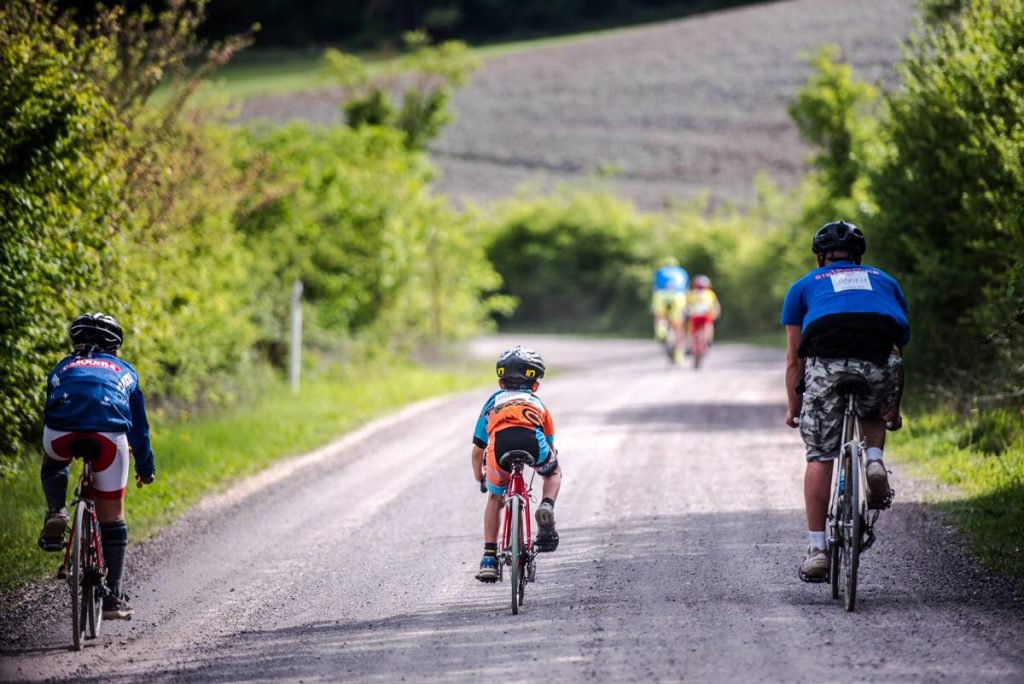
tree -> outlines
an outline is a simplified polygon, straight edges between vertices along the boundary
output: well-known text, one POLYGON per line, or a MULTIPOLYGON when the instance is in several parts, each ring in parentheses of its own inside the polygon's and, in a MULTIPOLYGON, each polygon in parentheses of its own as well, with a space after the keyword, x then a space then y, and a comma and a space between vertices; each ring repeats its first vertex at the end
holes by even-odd
POLYGON ((326 50, 324 57, 329 69, 346 91, 347 97, 343 107, 348 125, 354 128, 371 125, 392 127, 403 132, 406 147, 412 150, 422 150, 455 118, 449 107, 453 90, 464 84, 470 73, 479 66, 479 61, 463 43, 454 41, 431 47, 427 34, 420 31, 407 32, 404 37, 407 53, 399 59, 374 69, 355 56, 332 49, 326 50), (402 98, 396 100, 399 90, 402 98))
POLYGON ((885 246, 884 263, 903 276, 916 332, 915 354, 930 376, 955 380, 988 394, 993 386, 1020 387, 1022 354, 1022 256, 1024 252, 1024 200, 1024 0, 974 0, 957 25, 938 25, 911 39, 901 71, 903 88, 890 98, 886 132, 891 150, 869 179, 879 211, 873 221, 885 246))

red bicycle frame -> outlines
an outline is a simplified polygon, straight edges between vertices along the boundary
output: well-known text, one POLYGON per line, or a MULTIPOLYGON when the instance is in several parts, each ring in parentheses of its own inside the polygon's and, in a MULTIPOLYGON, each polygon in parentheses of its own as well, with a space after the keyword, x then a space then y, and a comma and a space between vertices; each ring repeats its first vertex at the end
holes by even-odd
POLYGON ((704 315, 695 315, 690 318, 692 342, 692 348, 695 353, 702 353, 706 350, 707 342, 705 329, 713 320, 710 316, 704 315))
POLYGON ((513 471, 504 496, 504 503, 501 542, 499 548, 499 554, 504 554, 510 552, 511 540, 511 519, 509 515, 510 507, 508 503, 512 497, 519 497, 522 503, 521 509, 524 519, 525 543, 528 550, 532 545, 532 536, 529 492, 520 466, 513 471))
MULTIPOLYGON (((98 568, 102 570, 105 566, 102 549, 101 532, 98 525, 93 497, 93 479, 91 466, 87 459, 83 459, 83 471, 75 498, 70 505, 72 509, 80 501, 88 502, 86 514, 82 523, 93 527, 93 533, 90 538, 91 542, 91 549, 98 563, 98 568)), ((66 542, 63 563, 59 575, 63 574, 69 567, 73 540, 77 532, 74 515, 72 516, 71 529, 66 542)))

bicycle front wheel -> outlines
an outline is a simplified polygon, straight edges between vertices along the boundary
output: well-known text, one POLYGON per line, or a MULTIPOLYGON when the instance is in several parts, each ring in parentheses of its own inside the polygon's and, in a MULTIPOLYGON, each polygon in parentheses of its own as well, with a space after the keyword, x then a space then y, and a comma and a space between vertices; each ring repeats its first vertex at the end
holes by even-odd
POLYGON ((84 645, 84 641, 86 625, 86 616, 83 610, 84 602, 83 582, 84 572, 84 557, 87 545, 84 531, 86 502, 80 501, 76 507, 71 537, 70 571, 68 576, 72 613, 73 645, 75 650, 81 650, 84 645))
POLYGON ((522 569, 521 565, 522 559, 522 526, 521 503, 518 497, 514 496, 510 499, 508 512, 510 523, 510 579, 512 598, 512 615, 518 614, 520 602, 520 583, 522 579, 522 569))
POLYGON ((85 543, 85 573, 86 585, 83 589, 83 610, 86 616, 89 638, 99 637, 102 620, 103 578, 103 572, 96 546, 101 543, 100 534, 95 519, 91 516, 87 516, 85 543))
POLYGON ((843 543, 844 557, 844 602, 846 610, 852 612, 855 608, 861 537, 861 500, 862 494, 860 478, 860 449, 858 444, 851 442, 850 451, 849 470, 846 489, 846 496, 844 510, 846 536, 843 543))

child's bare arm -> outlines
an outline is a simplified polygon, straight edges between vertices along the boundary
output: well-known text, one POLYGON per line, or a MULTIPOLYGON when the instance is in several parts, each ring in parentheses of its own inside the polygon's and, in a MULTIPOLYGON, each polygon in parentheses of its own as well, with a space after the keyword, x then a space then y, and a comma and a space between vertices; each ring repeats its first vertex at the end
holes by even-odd
POLYGON ((482 481, 483 477, 483 469, 484 449, 474 444, 471 456, 471 463, 473 471, 474 479, 478 482, 482 481))

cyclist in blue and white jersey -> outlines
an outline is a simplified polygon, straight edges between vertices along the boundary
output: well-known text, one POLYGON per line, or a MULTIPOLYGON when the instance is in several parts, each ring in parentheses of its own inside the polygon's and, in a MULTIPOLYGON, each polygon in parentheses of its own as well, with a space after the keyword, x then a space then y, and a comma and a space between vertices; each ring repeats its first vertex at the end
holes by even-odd
POLYGON ((38 543, 44 550, 61 551, 68 517, 65 507, 70 463, 84 441, 95 456, 92 463, 95 507, 100 524, 103 554, 107 569, 106 584, 109 591, 103 602, 103 616, 109 619, 130 619, 133 611, 121 587, 128 532, 124 516, 124 498, 129 466, 129 445, 134 453, 136 476, 139 485, 152 483, 155 475, 154 459, 149 440, 149 427, 137 371, 118 355, 124 338, 122 328, 113 317, 100 313, 80 315, 70 326, 69 332, 74 352, 60 361, 48 376, 43 438, 45 454, 41 470, 41 481, 49 511, 38 543))
POLYGON ((664 261, 662 266, 656 271, 653 278, 651 310, 654 318, 655 336, 660 341, 665 341, 670 325, 675 334, 675 350, 674 354, 676 362, 681 362, 684 341, 683 326, 685 320, 686 296, 689 286, 689 277, 687 271, 681 267, 676 259, 670 257, 664 261))
POLYGON ((867 245, 863 234, 857 226, 839 220, 821 226, 811 242, 819 266, 791 285, 783 305, 781 320, 787 331, 787 355, 786 382, 788 405, 785 421, 789 427, 799 428, 806 446, 806 465, 804 489, 809 541, 807 554, 800 568, 800 577, 812 581, 823 581, 830 571, 825 529, 833 460, 837 455, 844 407, 834 389, 837 382, 847 378, 863 380, 872 390, 858 401, 866 443, 868 502, 870 508, 887 508, 892 496, 883 457, 886 427, 898 430, 902 424, 900 405, 903 389, 902 350, 909 341, 908 307, 903 292, 895 279, 880 270, 860 263, 867 245))

